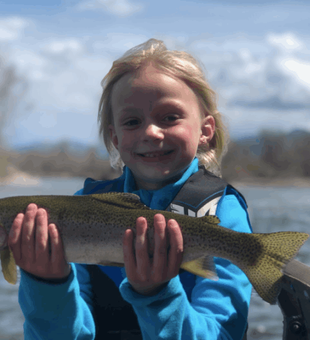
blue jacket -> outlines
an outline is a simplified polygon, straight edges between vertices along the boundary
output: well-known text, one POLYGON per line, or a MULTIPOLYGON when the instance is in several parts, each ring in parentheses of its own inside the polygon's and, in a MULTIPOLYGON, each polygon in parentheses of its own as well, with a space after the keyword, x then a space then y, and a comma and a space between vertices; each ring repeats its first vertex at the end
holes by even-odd
MULTIPOLYGON (((132 290, 131 286, 127 280, 124 268, 106 267, 101 267, 104 272, 108 274, 118 287, 123 298, 132 305, 137 316, 144 339, 230 339, 241 340, 246 326, 251 293, 251 285, 245 275, 238 267, 223 259, 215 258, 218 280, 214 281, 195 276, 186 272, 172 279, 157 295, 149 297, 143 296, 132 290)), ((25 339, 93 339, 95 335, 95 327, 92 315, 92 293, 89 275, 85 265, 77 264, 72 264, 72 271, 66 283, 56 284, 37 280, 31 275, 21 270, 21 280, 19 294, 19 302, 25 317, 24 331, 25 339)), ((89 193, 104 191, 117 191, 132 192, 139 195, 143 203, 152 208, 164 210, 172 200, 190 175, 198 171, 198 162, 196 158, 178 182, 169 185, 157 191, 135 190, 133 177, 129 169, 125 168, 123 175, 118 179, 111 181, 98 181, 93 183, 93 191, 89 193)), ((222 226, 241 232, 252 232, 245 203, 239 194, 233 189, 228 187, 218 204, 216 214, 221 221, 222 226)), ((83 189, 75 194, 84 194, 83 189)))

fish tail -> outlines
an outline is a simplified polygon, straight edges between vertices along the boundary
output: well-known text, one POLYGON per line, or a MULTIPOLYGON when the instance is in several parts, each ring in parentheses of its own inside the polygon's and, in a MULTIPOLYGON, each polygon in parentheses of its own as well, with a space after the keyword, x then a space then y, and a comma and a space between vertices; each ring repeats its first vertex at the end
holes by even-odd
POLYGON ((1 251, 1 264, 2 270, 5 280, 11 284, 16 284, 17 280, 17 269, 13 254, 9 247, 7 247, 2 250, 1 251))
POLYGON ((278 233, 260 234, 250 234, 252 241, 248 243, 246 252, 249 254, 247 263, 240 266, 249 279, 256 291, 263 299, 271 304, 275 304, 280 290, 281 282, 283 275, 282 271, 286 264, 295 256, 302 245, 308 239, 309 235, 305 233, 295 232, 276 232, 278 233))

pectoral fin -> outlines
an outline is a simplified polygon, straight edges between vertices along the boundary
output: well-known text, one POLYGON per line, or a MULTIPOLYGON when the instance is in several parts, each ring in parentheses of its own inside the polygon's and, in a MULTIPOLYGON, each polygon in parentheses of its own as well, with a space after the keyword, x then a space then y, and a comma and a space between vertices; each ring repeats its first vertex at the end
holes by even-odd
POLYGON ((11 284, 16 284, 17 280, 17 269, 13 254, 9 248, 8 247, 1 251, 1 262, 2 270, 5 280, 11 284))
POLYGON ((150 210, 150 208, 145 206, 140 200, 140 198, 138 195, 130 193, 129 193, 108 192, 110 193, 96 194, 88 195, 87 197, 101 202, 102 203, 116 206, 120 208, 129 209, 135 209, 150 210))
POLYGON ((213 258, 209 256, 206 256, 190 261, 181 264, 181 268, 195 275, 200 276, 204 278, 214 279, 217 277, 214 264, 213 258))

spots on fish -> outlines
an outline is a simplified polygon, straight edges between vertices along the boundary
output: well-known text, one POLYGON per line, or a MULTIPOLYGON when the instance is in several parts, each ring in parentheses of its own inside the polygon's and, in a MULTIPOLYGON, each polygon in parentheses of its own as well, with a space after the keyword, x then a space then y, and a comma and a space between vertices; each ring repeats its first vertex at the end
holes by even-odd
POLYGON ((64 242, 66 254, 73 262, 85 261, 89 263, 110 262, 119 262, 122 257, 122 239, 125 229, 130 228, 135 232, 136 217, 144 216, 148 222, 148 235, 150 242, 153 242, 153 223, 154 215, 158 213, 163 214, 166 220, 175 219, 179 224, 183 234, 185 252, 216 256, 227 259, 240 267, 248 277, 259 294, 268 302, 273 302, 277 294, 278 283, 282 275, 281 270, 287 261, 293 257, 308 236, 302 233, 254 234, 238 233, 217 225, 219 221, 215 216, 196 218, 168 212, 147 209, 137 200, 123 194, 110 194, 96 195, 96 200, 89 196, 29 196, 0 199, 0 220, 8 234, 15 217, 19 212, 25 210, 29 203, 35 203, 48 211, 50 222, 54 222, 57 226, 64 242))

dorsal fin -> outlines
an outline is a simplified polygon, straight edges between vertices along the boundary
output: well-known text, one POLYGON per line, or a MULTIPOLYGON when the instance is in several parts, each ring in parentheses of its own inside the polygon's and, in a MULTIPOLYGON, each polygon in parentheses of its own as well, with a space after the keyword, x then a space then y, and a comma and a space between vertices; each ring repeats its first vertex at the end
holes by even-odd
POLYGON ((210 216, 205 216, 198 218, 201 220, 206 223, 210 224, 214 224, 216 225, 220 223, 220 221, 218 217, 214 215, 208 215, 210 216))
POLYGON ((121 208, 128 209, 142 209, 147 210, 151 209, 147 207, 140 201, 140 197, 137 195, 130 193, 109 192, 109 193, 96 194, 88 195, 88 197, 90 197, 96 200, 109 205, 115 205, 121 208))

